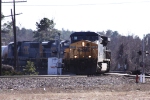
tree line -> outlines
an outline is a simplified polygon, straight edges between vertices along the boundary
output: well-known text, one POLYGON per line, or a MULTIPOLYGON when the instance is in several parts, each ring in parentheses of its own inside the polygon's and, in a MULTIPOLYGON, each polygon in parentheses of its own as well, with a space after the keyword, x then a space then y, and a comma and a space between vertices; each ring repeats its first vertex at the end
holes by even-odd
MULTIPOLYGON (((145 54, 144 52, 141 56, 137 52, 140 50, 142 50, 142 41, 138 36, 132 35, 125 36, 121 35, 118 31, 107 30, 107 31, 100 32, 96 32, 98 33, 105 36, 109 37, 111 40, 109 44, 108 43, 108 47, 111 51, 111 70, 120 70, 124 71, 141 69, 140 64, 142 61, 142 55, 146 55, 145 54)), ((54 21, 47 18, 43 18, 38 22, 36 22, 36 30, 34 31, 30 29, 20 28, 16 26, 17 41, 38 41, 42 42, 43 41, 54 40, 55 37, 57 33, 61 33, 61 39, 64 40, 69 40, 69 37, 72 32, 73 34, 73 31, 67 30, 61 29, 63 30, 59 30, 55 28, 56 23, 55 25, 54 21)), ((2 25, 2 41, 3 45, 7 45, 8 44, 14 40, 13 28, 12 27, 12 22, 7 22, 2 25)), ((146 71, 148 71, 150 70, 149 57, 150 59, 149 55, 147 56, 145 56, 145 61, 146 71)), ((144 48, 148 51, 150 51, 150 46, 149 48, 150 41, 146 41, 147 43, 146 47, 144 48)), ((150 39, 150 34, 147 34, 145 38, 150 39)), ((3 18, 2 19, 3 21, 3 18)))

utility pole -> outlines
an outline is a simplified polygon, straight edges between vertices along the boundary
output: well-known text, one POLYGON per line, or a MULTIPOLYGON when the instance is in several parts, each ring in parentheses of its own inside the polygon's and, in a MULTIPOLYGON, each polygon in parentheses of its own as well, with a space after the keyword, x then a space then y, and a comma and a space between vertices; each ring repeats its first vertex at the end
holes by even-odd
POLYGON ((145 35, 143 35, 142 48, 142 54, 143 52, 142 59, 143 65, 142 70, 142 74, 145 74, 145 58, 144 60, 145 56, 145 35))
POLYGON ((14 9, 13 7, 14 11, 13 21, 13 25, 14 39, 14 63, 15 69, 16 69, 18 65, 18 61, 17 57, 18 59, 17 50, 17 45, 16 40, 17 42, 16 37, 16 24, 15 11, 15 0, 13 0, 13 5, 14 9))
MULTIPOLYGON (((13 27, 14 37, 14 63, 15 69, 16 69, 18 65, 18 61, 17 56, 18 58, 17 51, 17 45, 16 41, 17 43, 16 36, 16 21, 15 14, 16 16, 15 11, 15 3, 24 2, 28 2, 26 1, 17 1, 13 0, 13 2, 0 2, 3 3, 13 3, 13 5, 14 13, 12 18, 13 20, 12 19, 13 23, 13 27)), ((1 4, 0 7, 2 6, 1 4)), ((1 39, 1 34, 0 37, 1 39)), ((0 48, 1 50, 1 45, 0 48)), ((1 65, 2 67, 2 62, 1 65)), ((0 69, 1 71, 1 66, 0 69)), ((11 14, 12 16, 12 13, 11 14)))
POLYGON ((58 44, 59 42, 58 47, 58 60, 60 57, 60 51, 61 53, 60 48, 60 33, 58 33, 59 38, 58 39, 58 44))
MULTIPOLYGON (((13 17, 12 8, 11 11, 11 15, 4 16, 4 18, 7 17, 13 17)), ((15 14, 15 15, 19 15, 23 13, 17 13, 19 14, 15 14)), ((13 21, 13 20, 12 19, 12 21, 13 21)))
POLYGON ((61 66, 60 55, 61 51, 60 42, 60 33, 58 33, 58 47, 57 51, 58 49, 57 53, 58 61, 58 66, 57 66, 59 70, 59 74, 61 75, 61 66))
POLYGON ((145 53, 146 55, 145 50, 145 35, 143 35, 142 46, 142 74, 140 76, 140 81, 143 83, 145 83, 145 53))

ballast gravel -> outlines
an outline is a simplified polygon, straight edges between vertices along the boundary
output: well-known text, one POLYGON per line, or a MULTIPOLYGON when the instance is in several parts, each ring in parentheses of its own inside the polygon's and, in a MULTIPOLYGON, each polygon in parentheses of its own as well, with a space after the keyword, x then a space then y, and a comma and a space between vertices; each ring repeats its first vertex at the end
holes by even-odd
MULTIPOLYGON (((136 83, 135 77, 129 77, 114 75, 101 75, 99 76, 81 77, 74 76, 66 77, 29 77, 11 78, 0 78, 0 90, 24 90, 39 89, 48 90, 52 92, 67 92, 76 91, 89 90, 91 91, 97 89, 95 90, 102 91, 110 90, 113 91, 121 91, 123 90, 128 91, 136 89, 137 90, 141 90, 145 91, 147 89, 149 90, 150 88, 150 86, 148 85, 145 86, 149 86, 149 87, 144 87, 143 83, 136 83), (141 88, 138 88, 139 87, 141 88)), ((148 84, 150 83, 150 79, 148 77, 145 84, 148 84)))

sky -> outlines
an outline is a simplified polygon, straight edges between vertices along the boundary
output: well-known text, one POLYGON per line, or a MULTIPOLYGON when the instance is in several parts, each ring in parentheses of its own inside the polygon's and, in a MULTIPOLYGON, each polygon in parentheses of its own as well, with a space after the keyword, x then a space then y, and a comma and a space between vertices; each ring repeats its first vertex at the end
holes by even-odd
MULTIPOLYGON (((125 35, 136 35, 142 38, 144 34, 150 33, 150 0, 15 0, 18 1, 26 1, 28 2, 24 2, 16 3, 16 14, 23 13, 21 14, 16 16, 16 25, 20 27, 21 28, 25 28, 29 29, 36 30, 36 22, 38 22, 45 17, 49 19, 53 19, 55 23, 56 23, 55 28, 61 30, 62 28, 66 30, 75 31, 92 31, 97 32, 106 31, 109 29, 114 31, 118 31, 120 34, 125 35)), ((5 3, 3 2, 14 1, 12 0, 2 0, 2 11, 5 16, 10 15, 11 13, 11 9, 13 9, 13 4, 11 3, 5 3)), ((2 22, 11 21, 11 17, 5 17, 5 20, 2 22)))

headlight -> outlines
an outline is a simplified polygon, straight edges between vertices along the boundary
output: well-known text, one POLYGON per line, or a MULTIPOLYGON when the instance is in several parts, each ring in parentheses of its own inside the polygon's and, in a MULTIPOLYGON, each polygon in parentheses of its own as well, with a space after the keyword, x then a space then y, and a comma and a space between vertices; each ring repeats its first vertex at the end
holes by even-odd
POLYGON ((90 54, 89 57, 90 58, 91 58, 90 54))
POLYGON ((82 46, 85 46, 85 42, 82 42, 82 46))
POLYGON ((74 56, 74 58, 77 58, 77 56, 74 56))

